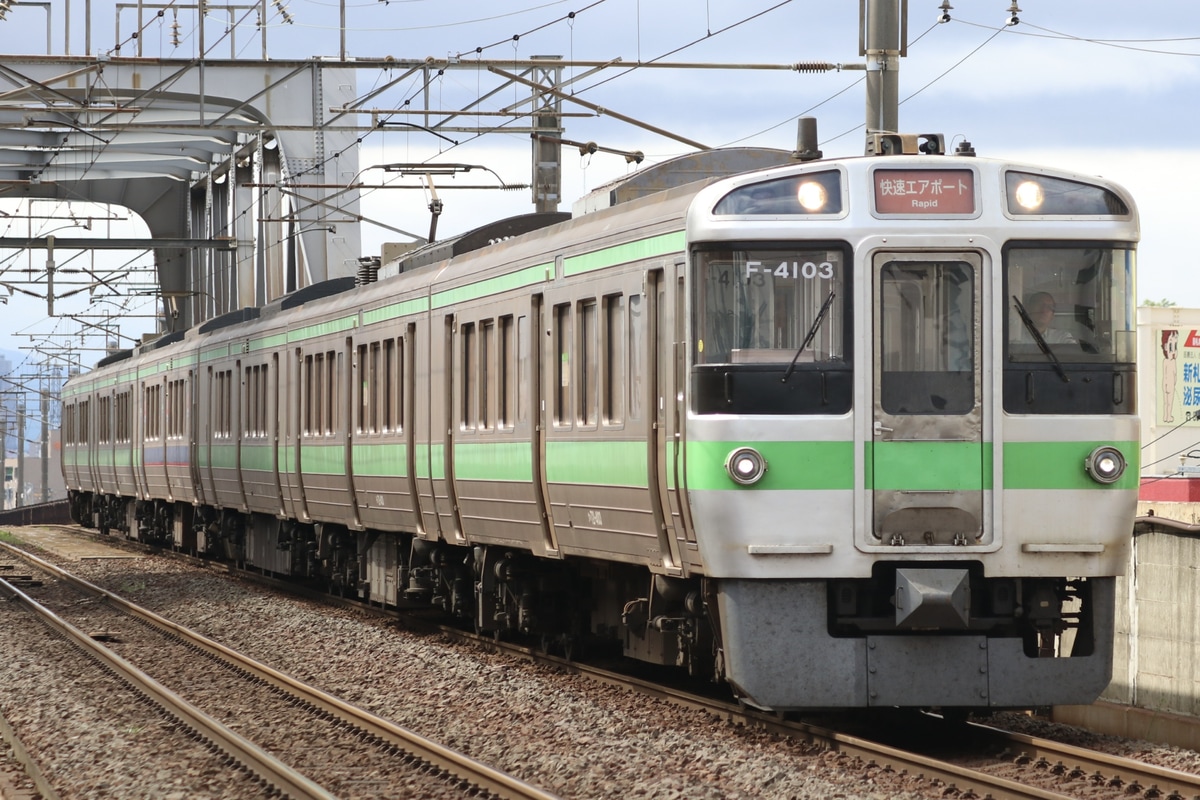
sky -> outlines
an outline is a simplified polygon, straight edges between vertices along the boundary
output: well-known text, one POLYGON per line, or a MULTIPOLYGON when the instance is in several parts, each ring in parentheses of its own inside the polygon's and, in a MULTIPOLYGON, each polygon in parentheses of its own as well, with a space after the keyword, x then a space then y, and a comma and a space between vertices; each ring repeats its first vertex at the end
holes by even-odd
MULTIPOLYGON (((907 56, 900 61, 900 130, 943 133, 951 144, 969 139, 979 155, 1023 159, 1109 178, 1130 188, 1140 208, 1143 236, 1139 251, 1138 298, 1200 308, 1191 208, 1200 177, 1200 154, 1190 140, 1200 121, 1200 4, 1185 0, 1023 0, 1013 26, 1010 0, 954 0, 949 22, 939 23, 940 0, 909 0, 907 56)), ((584 100, 709 146, 750 145, 794 149, 797 116, 816 116, 825 157, 862 154, 866 95, 861 70, 802 73, 794 71, 629 69, 639 61, 769 64, 816 62, 860 65, 858 4, 850 0, 418 0, 346 2, 287 0, 284 12, 270 0, 267 33, 270 58, 340 57, 343 37, 348 58, 522 58, 554 54, 569 60, 620 60, 623 66, 580 79, 572 88, 584 100)), ((404 160, 485 164, 509 184, 529 182, 530 143, 527 135, 463 136, 455 145, 420 132, 389 130, 363 137, 360 167, 404 160)), ((195 58, 200 38, 194 5, 166 4, 163 17, 148 16, 138 35, 134 4, 90 0, 92 54, 195 58)), ((16 4, 0 25, 0 55, 85 53, 81 0, 34 4, 16 4), (62 16, 70 11, 70 41, 62 16)), ((15 291, 0 312, 0 349, 19 350, 36 361, 42 349, 77 337, 85 367, 101 355, 81 349, 98 344, 73 320, 47 318, 46 302, 15 291)), ((450 177, 438 189, 445 206, 437 233, 444 238, 500 217, 532 211, 529 191, 457 191, 450 177)), ((648 164, 690 152, 689 146, 606 115, 567 118, 564 138, 645 153, 648 164)), ((203 32, 210 58, 260 58, 261 40, 251 4, 211 6, 203 32)), ((634 169, 621 157, 603 153, 584 156, 564 150, 563 211, 585 193, 634 169)), ((84 292, 58 302, 55 309, 97 312, 119 325, 123 346, 152 326, 156 300, 147 294, 91 306, 84 292)), ((427 231, 429 196, 419 190, 365 193, 362 213, 406 230, 427 231)), ((90 230, 71 223, 56 235, 147 235, 126 210, 43 203, 30 215, 92 217, 90 230)), ((485 75, 454 70, 431 87, 437 100, 458 108, 482 91, 485 75)), ((141 284, 152 279, 150 254, 101 254, 74 259, 109 258, 141 284)), ((0 268, 35 275, 44 265, 44 253, 0 253, 0 268)), ((45 235, 53 221, 18 222, 0 217, 0 236, 45 235)), ((369 226, 363 230, 364 252, 371 255, 396 235, 369 226)), ((358 72, 360 94, 370 90, 370 74, 358 72)), ((0 212, 30 214, 8 205, 0 200, 0 212)), ((363 179, 377 184, 387 177, 378 172, 363 179)), ((480 183, 475 171, 461 180, 480 183)))

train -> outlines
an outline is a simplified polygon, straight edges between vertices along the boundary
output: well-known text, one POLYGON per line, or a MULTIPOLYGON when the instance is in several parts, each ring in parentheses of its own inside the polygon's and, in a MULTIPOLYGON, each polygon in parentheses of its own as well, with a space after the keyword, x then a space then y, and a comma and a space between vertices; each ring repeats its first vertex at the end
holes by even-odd
POLYGON ((73 519, 85 526, 322 584, 331 591, 385 607, 437 607, 487 636, 520 637, 571 654, 581 645, 618 645, 625 656, 724 684, 746 705, 778 711, 888 707, 991 710, 1092 702, 1110 682, 1118 576, 1126 569, 1137 493, 1135 270, 1139 225, 1133 197, 1116 183, 1050 167, 979 156, 965 140, 950 152, 940 134, 873 134, 864 156, 821 158, 819 153, 751 148, 682 156, 590 193, 569 213, 527 214, 410 251, 372 276, 333 279, 110 355, 62 389, 62 463, 73 519))

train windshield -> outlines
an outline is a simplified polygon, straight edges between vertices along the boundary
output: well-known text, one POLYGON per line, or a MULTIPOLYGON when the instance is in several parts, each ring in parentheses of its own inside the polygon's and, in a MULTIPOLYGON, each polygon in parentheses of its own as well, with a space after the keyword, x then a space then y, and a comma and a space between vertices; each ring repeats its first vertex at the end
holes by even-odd
POLYGON ((850 338, 848 334, 850 302, 846 250, 842 247, 814 248, 757 245, 743 248, 702 249, 694 253, 694 396, 696 409, 702 413, 843 413, 849 409, 850 338), (848 390, 842 395, 842 377, 848 390))
POLYGON ((1011 243, 1004 251, 1005 326, 1004 409, 1010 413, 1045 414, 1101 414, 1136 412, 1136 302, 1133 282, 1135 253, 1131 247, 1108 245, 1081 246, 1077 243, 1011 243))
POLYGON ((1124 248, 1037 245, 1009 247, 1005 253, 1005 272, 1007 316, 1007 361, 1045 363, 1051 354, 1060 361, 1130 363, 1135 360, 1135 298, 1133 294, 1133 250, 1124 248))

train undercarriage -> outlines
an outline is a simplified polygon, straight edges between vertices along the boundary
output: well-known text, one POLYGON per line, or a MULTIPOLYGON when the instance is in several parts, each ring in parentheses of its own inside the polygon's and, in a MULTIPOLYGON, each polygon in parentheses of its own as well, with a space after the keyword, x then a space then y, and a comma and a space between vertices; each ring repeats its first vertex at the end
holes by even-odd
POLYGON ((612 649, 639 661, 681 668, 694 677, 729 683, 747 703, 770 708, 911 705, 946 707, 1031 707, 1043 696, 1062 703, 1063 684, 1074 684, 1080 697, 1099 692, 1108 681, 1113 620, 1113 579, 987 578, 981 565, 880 563, 870 578, 821 581, 684 579, 652 574, 643 566, 587 559, 550 560, 511 547, 454 545, 399 533, 352 531, 341 525, 299 522, 226 509, 105 496, 73 495, 71 508, 77 522, 110 533, 304 581, 329 592, 386 607, 439 609, 483 634, 529 642, 571 658, 583 647, 612 649), (1038 681, 1054 681, 1041 693, 1038 681))

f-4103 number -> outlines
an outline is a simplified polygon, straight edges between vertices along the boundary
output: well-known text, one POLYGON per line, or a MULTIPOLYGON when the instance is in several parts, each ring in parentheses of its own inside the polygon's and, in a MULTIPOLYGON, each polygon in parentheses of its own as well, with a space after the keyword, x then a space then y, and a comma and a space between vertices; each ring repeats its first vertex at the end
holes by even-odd
POLYGON ((772 275, 776 278, 783 279, 831 279, 834 275, 834 265, 828 261, 819 262, 809 261, 783 261, 774 266, 770 263, 765 263, 761 261, 746 261, 746 277, 748 281, 753 275, 772 275))

